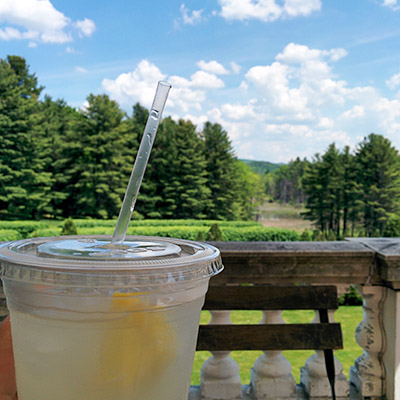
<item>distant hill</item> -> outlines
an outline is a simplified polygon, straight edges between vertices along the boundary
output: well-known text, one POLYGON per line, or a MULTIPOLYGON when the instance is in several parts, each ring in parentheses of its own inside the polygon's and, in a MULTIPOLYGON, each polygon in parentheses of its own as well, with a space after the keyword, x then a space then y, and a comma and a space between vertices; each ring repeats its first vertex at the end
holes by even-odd
POLYGON ((281 167, 285 163, 273 163, 266 161, 258 161, 245 159, 241 159, 239 160, 247 164, 252 170, 258 174, 263 175, 267 172, 272 172, 281 167))

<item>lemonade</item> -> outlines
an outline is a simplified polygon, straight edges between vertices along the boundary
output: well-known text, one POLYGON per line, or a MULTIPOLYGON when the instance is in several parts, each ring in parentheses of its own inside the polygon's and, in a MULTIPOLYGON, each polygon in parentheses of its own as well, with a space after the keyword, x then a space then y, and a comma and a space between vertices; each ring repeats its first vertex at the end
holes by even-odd
POLYGON ((200 313, 203 297, 191 302, 168 310, 137 313, 111 319, 102 319, 100 314, 94 321, 80 320, 79 316, 75 316, 78 321, 51 319, 11 310, 12 324, 19 399, 26 400, 150 400, 187 400, 191 372, 200 313))
POLYGON ((0 248, 1 274, 10 314, 19 400, 187 400, 189 385, 195 350, 200 313, 210 278, 223 269, 218 250, 210 245, 176 239, 130 237, 120 246, 111 245, 107 237, 76 237, 64 238, 34 238, 8 244, 0 248))

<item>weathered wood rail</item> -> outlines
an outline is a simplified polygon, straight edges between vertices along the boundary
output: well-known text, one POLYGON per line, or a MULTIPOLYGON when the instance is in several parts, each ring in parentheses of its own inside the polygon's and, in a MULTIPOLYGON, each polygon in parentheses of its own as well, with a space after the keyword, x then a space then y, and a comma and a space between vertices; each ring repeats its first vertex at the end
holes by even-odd
MULTIPOLYGON (((362 238, 338 242, 217 242, 213 243, 221 250, 225 271, 211 280, 211 286, 234 285, 245 283, 267 284, 275 286, 293 284, 335 284, 340 292, 350 284, 355 284, 363 299, 364 316, 355 333, 356 339, 364 353, 356 360, 350 371, 350 382, 344 377, 340 363, 336 360, 336 398, 349 398, 349 387, 351 396, 357 398, 400 400, 400 239, 379 238, 369 239, 362 238)), ((229 351, 215 352, 213 358, 206 361, 202 369, 201 387, 192 387, 189 396, 190 400, 293 399, 293 393, 287 389, 293 382, 290 363, 285 359, 280 351, 266 350, 254 364, 253 371, 261 371, 262 386, 268 388, 258 398, 251 389, 254 382, 240 382, 238 366, 229 355, 229 351), (217 390, 207 392, 207 398, 201 388, 211 383, 217 390)), ((317 351, 307 361, 302 370, 301 385, 297 385, 298 395, 314 399, 331 398, 321 351, 317 351)), ((230 324, 230 310, 212 311, 211 324, 230 324)), ((284 324, 280 311, 263 311, 263 322, 284 324)), ((3 295, 0 289, 0 318, 7 313, 3 295)))

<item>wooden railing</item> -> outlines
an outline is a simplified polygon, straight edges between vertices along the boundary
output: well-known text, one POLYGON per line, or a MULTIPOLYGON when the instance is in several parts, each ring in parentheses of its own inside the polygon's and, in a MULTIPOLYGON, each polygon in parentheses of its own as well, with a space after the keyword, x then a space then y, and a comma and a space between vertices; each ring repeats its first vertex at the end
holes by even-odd
MULTIPOLYGON (((225 271, 212 279, 211 286, 247 283, 279 285, 296 284, 335 284, 340 292, 350 284, 355 284, 363 299, 364 315, 354 334, 363 351, 350 370, 350 381, 345 378, 340 363, 336 360, 336 394, 338 399, 352 397, 359 398, 400 400, 400 239, 358 239, 336 242, 217 242, 213 243, 221 250, 225 271)), ((229 352, 216 353, 218 368, 208 360, 203 364, 201 385, 190 389, 190 400, 292 399, 294 382, 289 361, 278 351, 265 351, 263 359, 255 362, 252 377, 258 379, 258 386, 264 388, 262 393, 255 393, 252 389, 253 382, 240 382, 239 367, 230 356, 229 352), (263 368, 263 374, 257 375, 254 371, 259 370, 260 362, 267 362, 268 368, 263 368), (201 390, 207 386, 207 396, 201 390)), ((321 351, 311 356, 302 369, 301 384, 297 386, 297 396, 315 399, 331 398, 321 351)), ((230 324, 230 311, 213 311, 211 323, 230 324)), ((280 311, 265 311, 263 319, 269 323, 284 323, 280 311)), ((0 289, 0 318, 8 312, 0 289)))
MULTIPOLYGON (((340 362, 336 359, 336 398, 400 399, 400 239, 375 238, 371 239, 354 239, 337 242, 213 242, 221 250, 225 271, 211 280, 211 286, 232 285, 247 283, 276 285, 299 284, 335 284, 341 294, 351 283, 356 286, 363 299, 364 316, 354 333, 363 353, 349 370, 350 380, 346 379, 340 362)), ((245 400, 310 398, 315 399, 330 398, 331 394, 326 374, 322 352, 318 351, 306 361, 301 374, 301 381, 295 391, 290 362, 278 351, 264 351, 262 356, 254 362, 251 375, 251 382, 240 382, 239 367, 227 352, 215 352, 203 365, 201 375, 201 386, 191 387, 189 400, 245 400), (263 362, 262 374, 256 374, 263 362)), ((214 311, 210 323, 230 324, 230 311, 214 311)), ((265 311, 262 323, 284 323, 280 311, 265 311)))

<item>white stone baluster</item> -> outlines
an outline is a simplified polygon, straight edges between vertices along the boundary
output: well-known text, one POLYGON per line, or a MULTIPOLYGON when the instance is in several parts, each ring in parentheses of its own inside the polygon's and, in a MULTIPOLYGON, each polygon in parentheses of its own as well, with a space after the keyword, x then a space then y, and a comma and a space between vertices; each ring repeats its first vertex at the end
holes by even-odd
MULTIPOLYGON (((314 354, 306 360, 305 366, 301 368, 301 377, 300 379, 308 398, 330 398, 332 397, 330 384, 327 376, 324 353, 322 350, 316 350, 314 354)), ((349 394, 349 383, 343 373, 343 369, 342 365, 336 357, 334 357, 335 369, 335 386, 336 398, 348 398, 349 394)), ((310 323, 319 323, 319 313, 316 309, 314 320, 310 323)), ((328 311, 329 319, 330 323, 334 321, 333 314, 334 316, 334 311, 328 311)))
MULTIPOLYGON (((254 396, 254 400, 269 399, 296 399, 296 383, 291 373, 291 364, 283 355, 281 351, 264 351, 262 355, 255 361, 251 374, 251 385, 254 396)), ((260 324, 280 324, 285 322, 282 317, 282 311, 263 311, 263 317, 260 324)))
MULTIPOLYGON (((206 360, 201 369, 201 378, 200 391, 202 400, 237 400, 242 399, 242 387, 239 374, 239 366, 230 356, 230 351, 217 351, 212 353, 212 356, 207 360, 206 360)), ((210 324, 231 324, 230 317, 231 311, 210 311, 211 315, 210 324)))
POLYGON ((382 318, 383 302, 385 295, 385 288, 377 286, 364 286, 356 288, 363 297, 363 320, 358 326, 355 334, 357 342, 363 349, 363 354, 355 361, 355 365, 350 368, 350 381, 356 388, 359 393, 363 397, 380 397, 385 395, 385 384, 384 380, 385 374, 385 370, 382 361, 382 356, 384 348, 384 340, 382 318))

